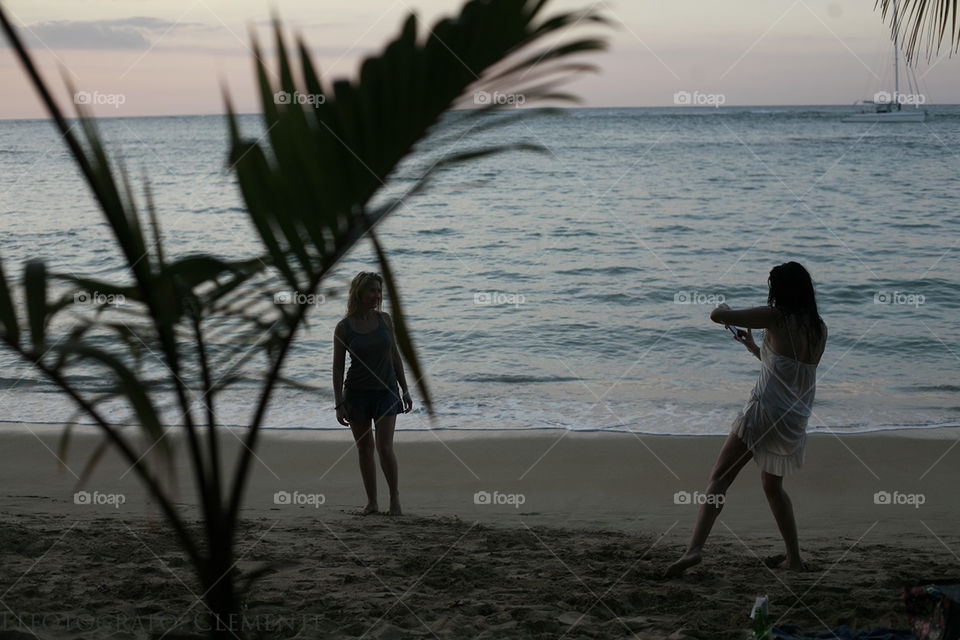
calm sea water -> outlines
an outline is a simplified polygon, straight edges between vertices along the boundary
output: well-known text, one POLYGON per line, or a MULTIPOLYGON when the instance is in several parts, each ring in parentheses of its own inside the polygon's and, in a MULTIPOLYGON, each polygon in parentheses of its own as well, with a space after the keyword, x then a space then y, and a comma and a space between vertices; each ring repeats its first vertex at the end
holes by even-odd
MULTIPOLYGON (((399 280, 406 310, 437 406, 436 427, 454 429, 545 428, 687 434, 725 433, 756 379, 759 362, 707 316, 718 299, 740 308, 765 303, 767 273, 776 264, 797 259, 810 269, 831 337, 821 363, 812 429, 845 431, 960 423, 960 267, 960 180, 960 107, 931 107, 932 118, 924 124, 842 124, 845 107, 585 109, 520 122, 476 136, 454 122, 447 138, 402 167, 390 189, 407 187, 432 153, 463 151, 480 142, 535 142, 548 151, 490 157, 440 174, 429 191, 412 199, 379 229, 399 280)), ((171 254, 203 252, 235 257, 253 255, 258 249, 231 174, 225 171, 226 131, 222 117, 105 118, 100 129, 139 186, 148 175, 171 254)), ((42 256, 52 270, 117 279, 121 263, 105 224, 52 126, 44 121, 0 121, 0 250, 8 277, 19 277, 23 260, 42 256)), ((266 421, 273 428, 339 429, 332 410, 331 367, 333 326, 344 311, 344 297, 329 296, 311 315, 311 328, 298 343, 285 372, 320 388, 315 391, 280 389, 266 421)), ((57 423, 70 417, 73 407, 49 384, 6 352, 0 354, 0 419, 57 423)), ((243 424, 249 419, 257 381, 252 372, 221 399, 221 416, 227 424, 243 424)), ((326 284, 340 290, 357 271, 376 268, 369 247, 357 248, 326 284)), ((431 425, 420 409, 397 420, 399 429, 428 429, 431 425)), ((103 387, 102 375, 92 369, 77 373, 76 382, 89 392, 103 387)), ((251 136, 261 129, 256 115, 242 122, 251 136)), ((122 405, 105 408, 114 420, 128 415, 122 405)))

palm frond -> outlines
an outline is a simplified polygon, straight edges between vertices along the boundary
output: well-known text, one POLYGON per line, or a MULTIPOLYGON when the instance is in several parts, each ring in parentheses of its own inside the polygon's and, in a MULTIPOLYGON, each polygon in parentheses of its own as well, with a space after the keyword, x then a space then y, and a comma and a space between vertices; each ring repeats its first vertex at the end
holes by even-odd
MULTIPOLYGON (((569 28, 606 22, 593 10, 541 16, 548 0, 470 0, 454 18, 440 20, 422 38, 412 14, 381 53, 362 62, 358 79, 322 82, 301 40, 289 54, 278 20, 274 27, 280 81, 272 83, 259 55, 255 55, 255 74, 264 119, 265 143, 243 139, 229 98, 224 91, 230 147, 229 158, 252 224, 263 245, 260 256, 232 261, 205 255, 167 257, 149 185, 144 178, 144 197, 150 229, 145 233, 133 189, 122 161, 112 166, 93 119, 78 105, 80 135, 75 134, 48 90, 17 33, 0 6, 0 25, 38 92, 109 225, 133 282, 116 283, 89 277, 49 273, 40 259, 25 264, 22 286, 23 310, 14 305, 16 283, 8 282, 0 261, 0 337, 8 348, 31 363, 98 425, 107 438, 81 471, 82 482, 109 445, 118 449, 158 502, 207 589, 203 595, 215 617, 235 612, 233 551, 238 511, 260 427, 276 383, 298 384, 281 372, 299 328, 306 325, 309 304, 287 307, 268 300, 278 282, 300 293, 315 294, 330 271, 365 237, 372 241, 390 298, 398 344, 432 417, 432 398, 405 319, 398 283, 374 228, 422 190, 438 171, 497 153, 535 148, 523 143, 470 147, 453 153, 433 147, 438 156, 402 196, 371 204, 418 145, 443 142, 445 125, 472 123, 466 137, 513 122, 514 118, 489 118, 503 104, 488 104, 454 119, 446 115, 472 91, 522 91, 525 103, 574 99, 556 89, 568 78, 589 68, 568 58, 606 47, 602 38, 565 39, 569 28), (201 501, 206 545, 199 545, 141 455, 97 407, 107 399, 125 399, 138 427, 171 465, 173 459, 161 420, 161 398, 171 389, 183 418, 194 479, 201 501), (217 392, 242 378, 240 370, 259 354, 268 361, 257 405, 231 481, 222 494, 214 401, 217 392), (111 386, 104 394, 80 393, 67 374, 76 365, 104 371, 111 386), (74 304, 77 288, 125 297, 132 304, 121 307, 101 305, 83 312, 74 304), (198 439, 191 411, 196 398, 204 399, 209 437, 206 452, 198 439), (160 374, 143 371, 147 354, 161 358, 160 374), (49 301, 52 280, 73 288, 49 301), (60 318, 75 318, 77 324, 61 333, 60 318), (293 74, 291 58, 299 58, 300 76, 293 74), (29 330, 29 348, 23 344, 23 328, 29 330), (294 97, 299 95, 311 96, 306 106, 294 97), (536 52, 533 44, 556 41, 536 52)), ((67 428, 61 446, 65 450, 70 435, 67 428)))
POLYGON ((916 56, 921 49, 925 49, 928 61, 940 51, 946 36, 949 36, 949 51, 951 55, 960 51, 960 25, 958 25, 958 0, 899 0, 895 16, 893 9, 895 0, 875 0, 875 8, 880 7, 883 20, 890 19, 892 37, 899 42, 908 63, 914 63, 916 56))
MULTIPOLYGON (((457 18, 440 20, 425 37, 419 38, 417 17, 409 15, 398 34, 380 54, 363 60, 358 80, 337 80, 324 87, 302 41, 297 43, 302 77, 295 79, 279 22, 274 24, 279 72, 269 75, 260 55, 254 55, 268 153, 258 142, 242 139, 229 99, 227 103, 232 148, 230 157, 256 230, 290 286, 305 293, 308 283, 329 272, 341 255, 368 234, 380 220, 425 187, 436 171, 496 153, 537 148, 528 144, 481 147, 446 156, 435 162, 403 197, 373 209, 368 206, 404 158, 437 127, 445 113, 468 93, 526 83, 524 101, 529 104, 548 98, 570 98, 554 91, 556 85, 586 67, 567 63, 571 56, 605 48, 605 41, 595 37, 557 43, 541 51, 529 52, 529 46, 574 26, 605 22, 594 10, 563 13, 539 20, 544 3, 525 0, 474 0, 466 4, 457 18), (530 84, 548 76, 553 80, 530 84)), ((400 305, 392 305, 401 353, 416 373, 417 386, 428 408, 432 405, 400 305)), ((504 105, 488 104, 469 117, 480 119, 504 105)), ((384 276, 392 273, 385 252, 377 253, 384 276)), ((386 283, 391 299, 400 292, 391 275, 386 283)), ((484 128, 493 126, 486 117, 484 128)))
POLYGON ((2 338, 9 343, 19 346, 19 324, 14 308, 9 285, 8 284, 3 270, 2 259, 0 259, 0 323, 3 333, 2 338))

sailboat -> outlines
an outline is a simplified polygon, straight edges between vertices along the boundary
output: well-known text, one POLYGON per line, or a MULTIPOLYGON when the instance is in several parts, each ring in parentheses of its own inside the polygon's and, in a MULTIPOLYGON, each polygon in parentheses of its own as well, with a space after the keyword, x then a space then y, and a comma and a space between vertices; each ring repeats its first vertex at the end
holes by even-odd
POLYGON ((873 100, 863 100, 859 103, 862 107, 860 113, 852 114, 842 120, 845 122, 873 123, 878 122, 925 122, 926 112, 918 107, 924 102, 924 98, 918 94, 905 95, 900 93, 899 86, 899 51, 897 37, 897 1, 893 1, 894 65, 894 72, 895 84, 893 94, 883 91, 876 93, 873 100), (902 109, 904 103, 913 105, 912 109, 902 109))

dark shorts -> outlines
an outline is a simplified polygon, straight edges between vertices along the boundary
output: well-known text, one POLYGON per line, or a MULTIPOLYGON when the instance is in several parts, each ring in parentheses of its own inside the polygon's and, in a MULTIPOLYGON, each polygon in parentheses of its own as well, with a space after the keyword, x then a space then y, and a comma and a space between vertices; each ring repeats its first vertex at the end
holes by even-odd
POLYGON ((398 388, 393 391, 384 389, 376 390, 361 389, 353 390, 345 388, 344 401, 348 419, 353 420, 364 420, 375 419, 389 415, 395 415, 403 412, 402 400, 398 388))

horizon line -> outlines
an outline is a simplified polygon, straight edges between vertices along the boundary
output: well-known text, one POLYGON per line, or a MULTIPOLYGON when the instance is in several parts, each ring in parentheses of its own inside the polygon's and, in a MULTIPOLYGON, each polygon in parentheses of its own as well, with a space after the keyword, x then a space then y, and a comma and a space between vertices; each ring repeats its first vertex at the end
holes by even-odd
MULTIPOLYGON (((512 110, 532 111, 546 109, 572 110, 627 109, 667 109, 688 110, 699 113, 726 110, 734 108, 783 108, 806 107, 856 107, 858 103, 814 103, 809 104, 727 104, 717 107, 706 105, 625 105, 603 106, 557 106, 517 107, 512 110)), ((139 114, 135 115, 108 115, 92 116, 92 119, 99 120, 131 118, 165 118, 227 116, 226 112, 211 112, 206 113, 139 114)), ((33 117, 6 117, 0 116, 0 122, 21 121, 41 121, 52 120, 51 116, 33 117)), ((960 106, 960 103, 930 103, 918 108, 926 109, 932 107, 947 107, 960 106)), ((236 116, 263 115, 259 110, 250 112, 234 112, 236 116)), ((65 119, 70 120, 80 119, 79 115, 64 115, 65 119)), ((461 108, 448 110, 454 112, 476 110, 474 109, 461 108)), ((505 107, 499 112, 506 112, 512 109, 505 107)))

